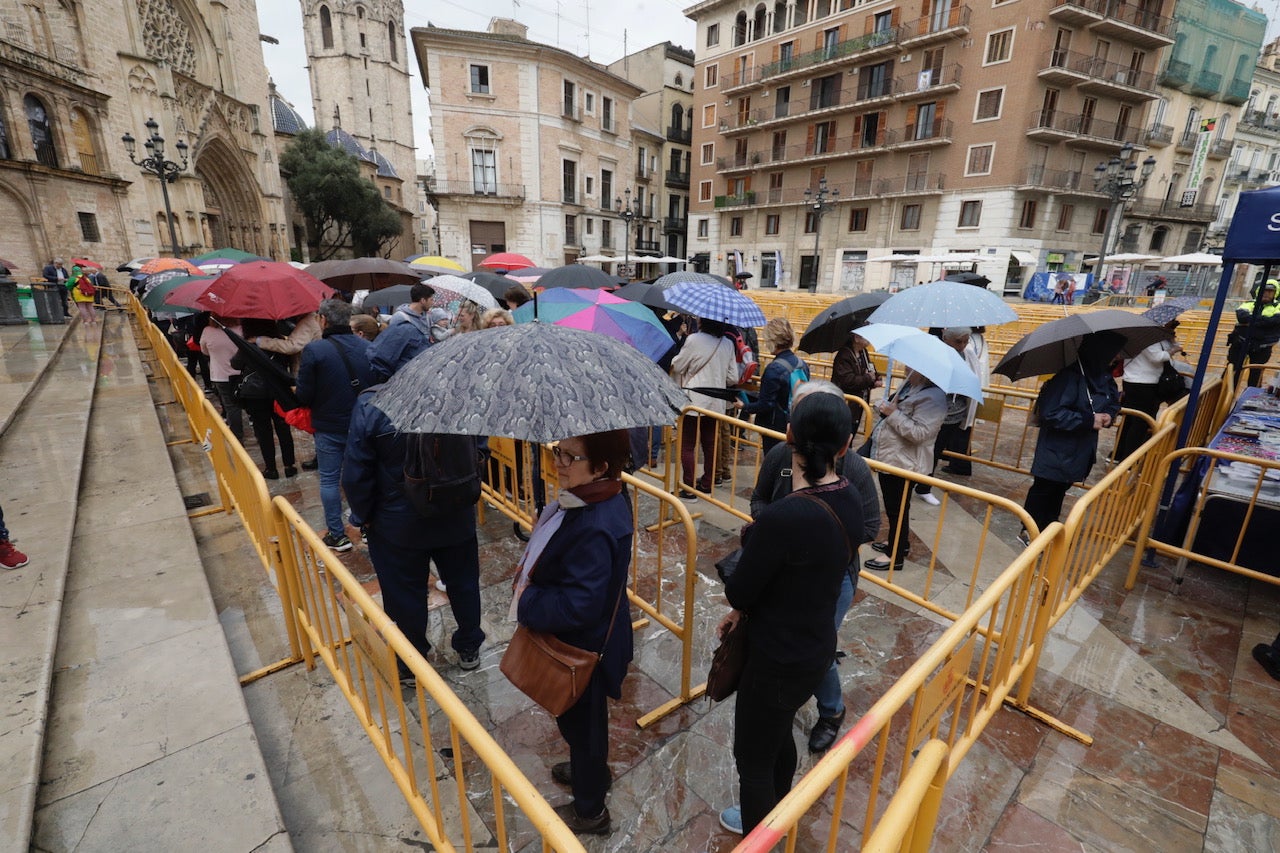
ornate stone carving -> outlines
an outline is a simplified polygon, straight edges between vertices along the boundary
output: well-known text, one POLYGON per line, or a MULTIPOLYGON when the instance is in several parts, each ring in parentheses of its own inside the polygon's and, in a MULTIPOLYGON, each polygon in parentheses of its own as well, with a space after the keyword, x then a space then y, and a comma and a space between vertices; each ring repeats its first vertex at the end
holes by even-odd
POLYGON ((139 15, 142 24, 144 47, 148 55, 162 61, 174 70, 193 77, 196 71, 196 53, 190 29, 187 23, 169 0, 137 0, 139 15))
POLYGON ((135 65, 128 73, 128 84, 131 92, 152 96, 159 95, 157 84, 153 76, 141 65, 135 65))

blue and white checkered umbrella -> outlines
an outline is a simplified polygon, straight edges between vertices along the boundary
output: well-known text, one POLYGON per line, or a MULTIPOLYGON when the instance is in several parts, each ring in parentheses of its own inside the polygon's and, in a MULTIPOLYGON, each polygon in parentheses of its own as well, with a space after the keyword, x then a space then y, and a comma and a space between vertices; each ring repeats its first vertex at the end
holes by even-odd
POLYGON ((664 289, 683 283, 692 282, 714 283, 722 286, 733 287, 724 280, 711 275, 690 270, 682 270, 662 275, 653 283, 664 289))
POLYGON ((1003 324, 1018 320, 1018 314, 996 294, 984 288, 951 281, 936 281, 906 289, 893 296, 868 317, 869 322, 921 327, 982 326, 1003 324))
POLYGON ((766 323, 765 315, 753 301, 732 288, 716 283, 686 281, 675 285, 665 291, 664 298, 680 310, 700 318, 713 320, 739 327, 759 327, 766 323))

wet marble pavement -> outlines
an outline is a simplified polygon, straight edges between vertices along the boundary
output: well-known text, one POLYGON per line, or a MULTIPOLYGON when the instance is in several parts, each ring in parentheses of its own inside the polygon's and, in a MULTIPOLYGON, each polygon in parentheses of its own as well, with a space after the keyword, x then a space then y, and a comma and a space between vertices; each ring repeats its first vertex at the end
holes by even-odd
MULTIPOLYGON (((1178 589, 1169 580, 1169 568, 1145 571, 1132 593, 1122 589, 1130 552, 1125 548, 1053 634, 1032 694, 1032 704, 1096 738, 1088 747, 1007 708, 998 714, 948 785, 934 850, 1258 851, 1280 849, 1280 687, 1251 660, 1249 649, 1280 631, 1280 589, 1194 566, 1178 589)), ((651 625, 637 631, 637 660, 612 713, 613 835, 584 840, 590 850, 728 851, 738 840, 718 827, 717 811, 734 800, 736 783, 730 751, 733 704, 693 703, 641 732, 634 720, 670 698, 678 682, 674 641, 651 625)), ((246 686, 245 695, 291 839, 300 850, 394 850, 426 841, 328 674, 293 667, 246 686)), ((511 567, 521 548, 504 516, 491 511, 481 533, 486 642, 480 670, 461 672, 447 644, 452 622, 445 594, 432 592, 431 662, 554 805, 570 798, 550 777, 550 765, 565 755, 553 722, 505 683, 496 666, 511 626, 505 621, 511 567)), ((210 515, 192 523, 236 667, 242 674, 286 656, 287 646, 274 589, 232 518, 210 515)), ((865 583, 841 631, 842 678, 850 719, 867 708, 940 631, 937 622, 865 583)), ((695 682, 704 674, 711 626, 725 608, 712 562, 732 547, 736 526, 723 513, 707 511, 699 522, 698 643, 695 682)), ((322 518, 314 473, 268 483, 317 526, 322 518)), ((170 449, 183 494, 212 490, 198 448, 183 444, 170 449)), ((1019 498, 1026 479, 979 466, 967 484, 1019 498)), ((343 559, 376 596, 378 583, 362 546, 343 559)), ((802 773, 814 763, 802 747, 816 713, 810 703, 796 719, 802 773)), ((956 516, 957 550, 978 524, 956 516)), ((918 502, 912 512, 922 519, 936 511, 918 502)), ((298 458, 311 454, 303 437, 298 458)), ((817 849, 808 838, 799 849, 817 849)))

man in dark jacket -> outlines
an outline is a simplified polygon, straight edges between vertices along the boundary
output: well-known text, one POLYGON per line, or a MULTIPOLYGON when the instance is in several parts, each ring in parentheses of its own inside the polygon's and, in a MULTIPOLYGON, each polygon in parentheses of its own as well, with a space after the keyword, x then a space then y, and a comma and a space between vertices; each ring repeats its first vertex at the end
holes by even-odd
MULTIPOLYGON (((1270 359, 1273 347, 1280 339, 1280 305, 1277 301, 1277 289, 1280 285, 1280 281, 1269 279, 1259 288, 1255 288, 1252 299, 1240 305, 1236 312, 1237 325, 1229 337, 1228 361, 1233 366, 1237 379, 1247 359, 1250 364, 1266 364, 1270 359)), ((1248 385, 1256 387, 1260 384, 1261 371, 1249 371, 1248 385)))
POLYGON ((361 390, 375 384, 367 356, 368 342, 352 333, 350 325, 352 306, 339 300, 329 299, 321 303, 319 310, 322 339, 306 345, 302 351, 297 378, 296 393, 302 405, 311 407, 320 483, 320 493, 327 530, 322 541, 336 552, 350 551, 353 546, 345 531, 342 520, 342 499, 340 485, 349 424, 356 397, 361 390))
MULTIPOLYGON (((485 637, 481 624, 476 506, 470 505, 426 519, 416 511, 404 489, 405 435, 397 431, 385 414, 373 404, 374 391, 361 391, 352 412, 341 482, 351 510, 351 523, 361 528, 381 587, 384 610, 425 658, 431 647, 426 638, 430 586, 429 563, 433 561, 446 586, 457 627, 451 639, 463 670, 475 669, 479 664, 479 649, 485 637)), ((410 677, 408 669, 401 666, 402 681, 410 677)))
POLYGON ((432 344, 430 336, 422 333, 417 325, 411 322, 403 322, 390 326, 380 333, 368 349, 368 358, 376 381, 380 383, 390 378, 398 369, 432 344))
POLYGON ((54 258, 50 263, 44 266, 42 274, 46 282, 58 284, 60 295, 63 305, 64 315, 70 318, 69 296, 67 285, 70 276, 64 265, 63 258, 54 258))

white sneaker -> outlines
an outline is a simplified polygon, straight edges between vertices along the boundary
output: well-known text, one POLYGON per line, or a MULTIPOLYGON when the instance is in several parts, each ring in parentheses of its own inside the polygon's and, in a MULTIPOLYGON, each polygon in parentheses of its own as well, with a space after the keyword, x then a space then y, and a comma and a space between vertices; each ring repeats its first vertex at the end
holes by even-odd
POLYGON ((941 501, 930 492, 928 493, 918 493, 918 496, 926 503, 932 506, 939 506, 941 501))
POLYGON ((435 585, 436 589, 442 592, 448 592, 445 583, 441 580, 436 580, 435 585))

